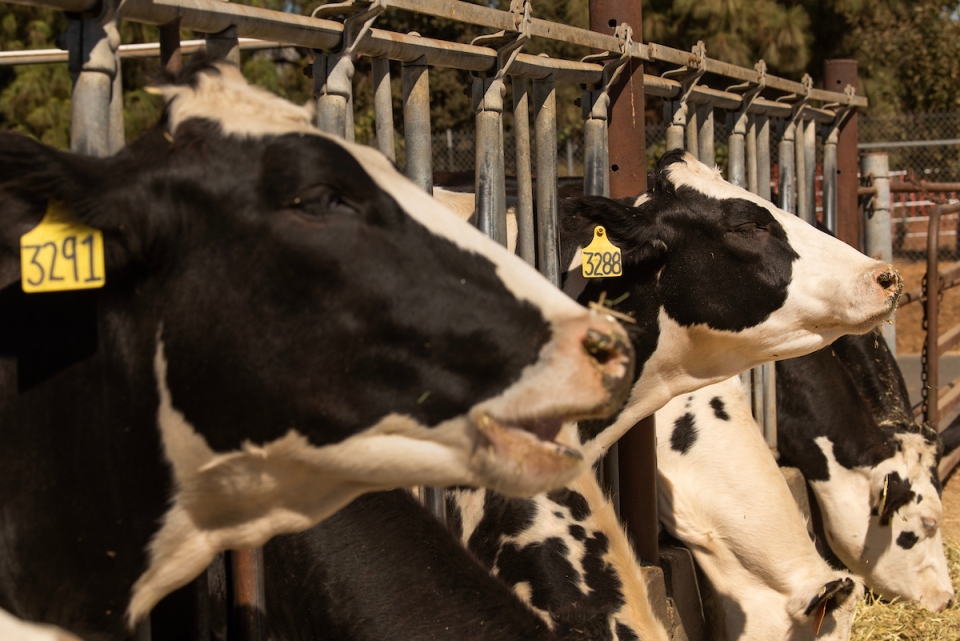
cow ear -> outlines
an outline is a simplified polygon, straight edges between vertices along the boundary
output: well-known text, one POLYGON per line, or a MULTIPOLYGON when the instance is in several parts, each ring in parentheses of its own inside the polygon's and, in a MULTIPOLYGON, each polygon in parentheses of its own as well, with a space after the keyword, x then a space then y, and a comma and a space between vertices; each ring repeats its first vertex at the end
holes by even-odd
POLYGON ((63 203, 67 211, 79 208, 84 194, 98 193, 98 181, 94 169, 101 161, 55 150, 20 134, 0 133, 0 290, 20 280, 20 237, 39 224, 52 201, 63 203))
POLYGON ((826 614, 834 610, 843 604, 855 590, 856 585, 851 578, 847 577, 831 581, 820 587, 815 595, 808 601, 804 610, 804 616, 811 619, 815 636, 819 634, 821 624, 826 614))
POLYGON ((889 525, 891 518, 899 509, 914 499, 915 493, 910 489, 911 485, 909 481, 902 479, 896 471, 885 475, 884 480, 875 509, 876 513, 879 517, 880 525, 885 526, 889 525))
MULTIPOLYGON (((661 198, 651 198, 646 194, 638 199, 613 200, 608 198, 592 196, 566 199, 560 204, 560 226, 565 247, 586 246, 593 239, 593 230, 600 224, 606 229, 608 240, 621 249, 624 264, 638 264, 661 260, 668 248, 664 230, 657 222, 658 207, 652 202, 661 198), (630 204, 630 200, 637 201, 639 205, 630 204)), ((572 256, 563 256, 564 264, 569 264, 572 256)))

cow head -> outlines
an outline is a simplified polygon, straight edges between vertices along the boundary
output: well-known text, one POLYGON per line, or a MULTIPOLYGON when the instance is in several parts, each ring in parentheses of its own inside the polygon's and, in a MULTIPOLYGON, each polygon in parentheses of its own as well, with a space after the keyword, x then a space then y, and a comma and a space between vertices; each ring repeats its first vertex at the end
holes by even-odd
MULTIPOLYGON (((106 248, 106 288, 79 294, 93 300, 99 322, 99 358, 152 381, 138 398, 156 396, 151 422, 158 420, 164 455, 172 471, 173 503, 151 545, 151 567, 138 582, 130 612, 134 621, 168 590, 194 576, 220 548, 256 546, 277 532, 303 530, 364 491, 411 484, 489 486, 511 495, 535 493, 562 484, 581 470, 581 455, 552 441, 563 421, 607 414, 623 401, 632 377, 632 350, 621 327, 573 302, 522 261, 462 222, 403 176, 377 151, 322 135, 311 124, 312 112, 247 85, 235 67, 200 65, 179 83, 159 88, 168 103, 162 123, 112 159, 80 158, 7 133, 0 142, 0 213, 3 219, 0 259, 5 314, 26 318, 36 304, 54 305, 62 294, 22 294, 18 238, 38 223, 53 200, 78 221, 103 231, 106 248)), ((60 371, 30 382, 38 390, 60 371)), ((109 424, 110 415, 86 417, 109 424)))
MULTIPOLYGON (((616 311, 632 315, 637 322, 627 327, 637 352, 639 378, 627 407, 597 441, 602 450, 633 424, 679 394, 719 380, 763 362, 799 355, 826 345, 844 333, 864 333, 893 312, 903 285, 891 266, 869 258, 762 199, 723 180, 718 173, 682 151, 668 152, 658 163, 654 187, 630 204, 597 197, 564 201, 561 212, 562 261, 568 266, 563 289, 585 304, 602 298, 616 302, 616 311), (586 280, 581 274, 580 250, 589 243, 598 224, 604 226, 610 241, 622 250, 623 276, 586 280)), ((586 427, 584 437, 596 437, 602 426, 586 427)))

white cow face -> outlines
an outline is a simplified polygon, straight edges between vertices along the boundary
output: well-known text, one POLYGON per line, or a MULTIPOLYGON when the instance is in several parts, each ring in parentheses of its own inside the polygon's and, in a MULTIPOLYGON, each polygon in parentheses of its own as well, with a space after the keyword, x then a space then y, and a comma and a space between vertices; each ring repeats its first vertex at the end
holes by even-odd
POLYGON ((934 613, 945 609, 953 600, 954 592, 950 581, 939 528, 943 514, 936 471, 936 447, 917 434, 898 434, 894 437, 901 450, 874 468, 847 469, 837 464, 831 453, 827 455, 831 480, 810 482, 819 501, 834 506, 823 510, 828 541, 832 550, 850 570, 862 576, 868 586, 883 597, 915 600, 934 613))

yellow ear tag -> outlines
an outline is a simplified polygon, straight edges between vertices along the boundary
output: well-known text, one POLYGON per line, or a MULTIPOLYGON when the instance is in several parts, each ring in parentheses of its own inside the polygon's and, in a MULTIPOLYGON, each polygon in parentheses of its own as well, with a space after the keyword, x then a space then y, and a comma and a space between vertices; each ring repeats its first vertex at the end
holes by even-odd
POLYGON ((44 217, 38 226, 20 238, 21 264, 21 281, 23 292, 36 293, 97 288, 103 287, 105 283, 103 232, 73 221, 60 204, 51 201, 44 217))
POLYGON ((594 237, 591 243, 581 251, 582 275, 586 278, 618 277, 622 275, 622 261, 621 250, 610 242, 603 226, 597 226, 594 230, 594 237))

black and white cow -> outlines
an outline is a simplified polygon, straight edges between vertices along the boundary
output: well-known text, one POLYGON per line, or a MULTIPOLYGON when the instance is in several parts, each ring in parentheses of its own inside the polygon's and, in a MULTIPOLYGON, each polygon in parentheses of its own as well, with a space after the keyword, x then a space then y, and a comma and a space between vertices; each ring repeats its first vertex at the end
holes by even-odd
MULTIPOLYGON (((654 412, 675 396, 724 379, 762 361, 816 349, 844 333, 867 331, 894 309, 902 284, 890 266, 874 261, 732 184, 687 154, 672 151, 659 161, 654 188, 631 205, 602 198, 571 199, 561 203, 561 255, 566 266, 565 290, 584 304, 601 298, 620 301, 615 310, 631 315, 637 322, 626 326, 639 360, 631 397, 613 422, 580 422, 578 435, 565 428, 560 439, 581 440, 591 461, 640 419, 654 412), (580 249, 588 244, 597 225, 605 226, 609 239, 623 251, 623 277, 587 280, 580 273, 580 249)), ((653 615, 629 543, 589 471, 558 492, 527 499, 508 499, 488 491, 456 490, 451 495, 462 541, 498 576, 507 581, 548 622, 561 622, 568 604, 609 610, 609 638, 663 639, 667 633, 653 615), (589 506, 576 511, 568 506, 589 506)))
POLYGON ((615 310, 632 315, 637 323, 626 326, 637 354, 636 380, 630 399, 613 422, 581 423, 582 437, 593 454, 604 451, 638 421, 679 395, 715 382, 764 362, 809 353, 845 334, 866 332, 894 311, 903 284, 891 265, 873 260, 758 197, 723 180, 718 172, 680 150, 666 153, 658 162, 653 188, 630 205, 598 197, 565 200, 561 206, 562 261, 567 267, 563 289, 583 304, 600 299, 620 301, 615 310), (581 249, 591 241, 596 225, 603 225, 611 242, 622 250, 623 277, 586 279, 581 274, 581 249))
POLYGON ((829 347, 807 356, 777 363, 778 448, 781 464, 798 467, 811 487, 822 514, 825 537, 830 549, 847 568, 864 578, 867 585, 883 597, 916 600, 933 612, 946 608, 954 598, 939 528, 944 513, 940 497, 942 490, 937 469, 939 442, 935 431, 914 422, 906 389, 896 364, 878 331, 864 336, 844 337, 829 347))
POLYGON ((749 641, 819 639, 848 640, 856 608, 863 595, 863 584, 845 572, 834 570, 821 558, 809 536, 805 522, 752 415, 738 376, 675 398, 656 413, 659 515, 668 532, 688 546, 719 597, 727 640, 749 641))
POLYGON ((538 493, 564 483, 582 469, 581 455, 552 441, 563 421, 603 415, 622 404, 632 376, 632 350, 618 324, 578 306, 516 257, 470 228, 407 180, 378 152, 321 135, 311 124, 312 112, 249 86, 232 66, 199 64, 179 82, 159 89, 168 103, 162 123, 111 159, 84 158, 50 149, 17 134, 0 137, 0 506, 0 608, 24 620, 49 623, 95 639, 121 639, 166 594, 199 574, 219 550, 260 545, 277 533, 303 531, 365 491, 414 484, 477 484, 515 495, 538 493), (53 202, 77 221, 102 230, 106 247, 106 285, 103 289, 28 295, 21 290, 20 236, 35 227, 53 202))

